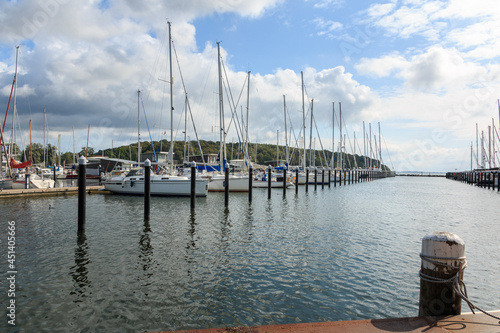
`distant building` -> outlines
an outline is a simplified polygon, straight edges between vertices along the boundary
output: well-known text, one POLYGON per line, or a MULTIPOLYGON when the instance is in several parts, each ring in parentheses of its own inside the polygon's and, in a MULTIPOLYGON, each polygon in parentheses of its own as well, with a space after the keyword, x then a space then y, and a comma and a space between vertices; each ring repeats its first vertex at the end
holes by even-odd
POLYGON ((196 162, 197 164, 201 164, 203 163, 203 159, 206 164, 218 164, 217 158, 218 156, 218 154, 204 154, 202 159, 202 155, 192 155, 188 157, 188 161, 191 162, 196 162))
MULTIPOLYGON (((156 159, 158 163, 167 163, 169 160, 169 152, 156 152, 156 159)), ((141 162, 143 162, 147 159, 148 159, 152 162, 155 162, 155 157, 153 153, 151 152, 149 153, 141 153, 141 162)), ((175 152, 174 154, 174 159, 175 157, 175 152)))

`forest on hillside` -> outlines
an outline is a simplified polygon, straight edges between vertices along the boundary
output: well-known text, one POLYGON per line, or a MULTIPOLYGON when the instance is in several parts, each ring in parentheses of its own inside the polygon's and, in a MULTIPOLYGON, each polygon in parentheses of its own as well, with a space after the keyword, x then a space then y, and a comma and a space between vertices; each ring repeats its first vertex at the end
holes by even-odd
MULTIPOLYGON (((68 166, 74 164, 74 157, 72 152, 58 153, 56 147, 49 144, 44 150, 42 145, 38 143, 34 143, 31 148, 28 146, 18 154, 18 160, 23 161, 32 158, 34 164, 41 164, 44 160, 44 156, 47 165, 52 165, 56 164, 68 166)), ((200 147, 204 154, 218 154, 220 145, 219 142, 200 140, 201 141, 179 142, 174 142, 174 162, 177 164, 182 164, 185 156, 200 155, 200 147)), ((249 154, 252 162, 261 165, 267 165, 270 161, 285 160, 285 147, 271 144, 263 144, 249 143, 249 154)), ((89 157, 96 155, 135 161, 138 154, 137 143, 96 151, 91 147, 82 147, 76 154, 76 158, 83 155, 89 157)), ((356 154, 344 154, 344 164, 347 168, 362 167, 369 166, 371 160, 371 165, 378 166, 378 160, 369 158, 356 154)), ((328 150, 314 150, 311 152, 307 149, 308 159, 311 153, 315 161, 314 165, 319 167, 324 166, 329 166, 331 161, 332 152, 328 150)), ((161 151, 166 152, 169 150, 170 142, 166 140, 160 141, 153 141, 153 143, 146 141, 141 142, 141 153, 149 153, 153 152, 153 145, 155 152, 161 151)), ((226 143, 226 153, 229 160, 243 158, 242 148, 239 143, 226 143)), ((289 151, 290 161, 290 165, 300 165, 299 159, 302 151, 290 148, 289 151)), ((340 157, 340 153, 335 153, 334 160, 335 167, 340 157)), ((382 169, 389 170, 386 165, 382 165, 382 169)))

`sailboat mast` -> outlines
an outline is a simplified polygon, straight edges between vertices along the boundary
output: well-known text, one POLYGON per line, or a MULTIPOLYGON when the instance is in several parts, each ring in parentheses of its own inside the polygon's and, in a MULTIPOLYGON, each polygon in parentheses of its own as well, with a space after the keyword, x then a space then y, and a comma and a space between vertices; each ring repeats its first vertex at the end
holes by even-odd
POLYGON ((72 126, 73 136, 73 164, 76 164, 76 155, 75 150, 76 152, 75 145, 75 135, 74 126, 72 126))
POLYGON ((19 46, 16 46, 16 55, 15 76, 14 82, 13 101, 13 108, 12 127, 12 131, 11 152, 11 156, 15 156, 16 151, 15 150, 16 135, 15 134, 15 121, 17 113, 17 80, 18 64, 19 50, 19 46))
POLYGON ((342 115, 341 106, 341 102, 339 102, 339 128, 340 132, 339 137, 340 158, 340 169, 343 170, 343 145, 342 126, 342 115))
POLYGON ((302 86, 301 84, 302 90, 302 104, 303 122, 302 126, 303 130, 303 159, 302 163, 304 171, 305 171, 306 165, 306 146, 305 137, 306 133, 305 122, 305 111, 304 92, 304 86, 303 71, 301 71, 301 78, 302 86))
POLYGON ((284 111, 284 120, 285 132, 284 130, 285 138, 285 158, 287 165, 289 162, 289 155, 288 138, 287 123, 286 104, 286 99, 285 95, 283 95, 284 111))
POLYGON ((373 157, 372 142, 372 138, 371 123, 369 123, 369 165, 370 169, 372 168, 373 164, 373 157))
POLYGON ((313 157, 312 137, 313 121, 313 105, 314 99, 312 99, 311 104, 311 112, 310 119, 311 117, 310 126, 310 130, 309 153, 309 164, 310 166, 314 166, 313 157))
MULTIPOLYGON (((247 99, 246 116, 245 133, 246 131, 245 143, 244 160, 246 161, 249 157, 248 145, 249 139, 249 103, 250 83, 250 76, 251 72, 249 71, 248 70, 247 87, 247 99)), ((250 161, 247 162, 250 163, 250 161)))
POLYGON ((364 166, 362 167, 366 168, 367 161, 366 160, 366 134, 365 127, 365 123, 363 120, 363 150, 364 162, 364 166))
POLYGON ((221 172, 224 168, 225 158, 225 152, 223 139, 224 135, 223 136, 224 128, 224 120, 223 101, 222 78, 221 65, 220 46, 220 42, 217 42, 218 54, 218 77, 219 83, 218 81, 219 87, 219 104, 220 138, 220 154, 219 158, 220 170, 221 172))
POLYGON ((141 154, 140 135, 140 91, 138 88, 137 92, 138 96, 137 104, 138 106, 138 149, 138 154, 137 161, 139 165, 141 161, 141 154))
POLYGON ((169 33, 169 71, 170 93, 170 107, 171 105, 170 112, 170 135, 171 139, 169 157, 170 157, 171 173, 173 173, 174 169, 173 156, 174 152, 173 129, 174 126, 173 121, 173 113, 174 109, 173 102, 173 84, 172 61, 172 49, 171 26, 171 22, 168 21, 169 33))
POLYGON ((378 144, 379 152, 379 168, 381 171, 382 166, 382 162, 381 147, 381 135, 380 122, 378 122, 379 138, 379 146, 378 144))
POLYGON ((46 165, 46 111, 45 106, 43 110, 44 115, 44 119, 43 136, 43 167, 47 166, 46 165))
POLYGON ((277 137, 276 152, 276 166, 278 166, 279 154, 279 128, 277 131, 277 137))
POLYGON ((334 136, 335 138, 335 130, 334 132, 335 124, 335 115, 334 102, 332 102, 332 141, 332 149, 331 166, 332 170, 334 167, 335 141, 334 136))
POLYGON ((479 146, 478 140, 479 142, 478 137, 478 123, 476 123, 476 164, 477 168, 480 168, 479 163, 479 148, 478 144, 479 146))
POLYGON ((30 168, 31 173, 32 171, 33 160, 32 153, 32 134, 31 119, 29 120, 30 132, 30 162, 31 160, 30 168))

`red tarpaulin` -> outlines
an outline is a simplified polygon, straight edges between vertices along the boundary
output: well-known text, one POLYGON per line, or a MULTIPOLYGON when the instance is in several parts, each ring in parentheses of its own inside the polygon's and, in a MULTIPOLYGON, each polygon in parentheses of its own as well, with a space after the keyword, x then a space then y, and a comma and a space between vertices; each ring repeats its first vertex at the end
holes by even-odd
POLYGON ((13 169, 21 169, 26 167, 31 164, 31 160, 21 163, 22 162, 17 162, 12 158, 10 158, 10 167, 13 169))

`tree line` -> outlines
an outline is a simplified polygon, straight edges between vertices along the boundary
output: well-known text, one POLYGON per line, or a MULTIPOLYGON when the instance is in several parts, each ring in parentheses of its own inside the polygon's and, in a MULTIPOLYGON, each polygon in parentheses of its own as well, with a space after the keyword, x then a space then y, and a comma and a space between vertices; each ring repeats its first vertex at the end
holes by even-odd
MULTIPOLYGON (((32 164, 42 164, 45 158, 46 165, 62 165, 71 166, 81 156, 91 157, 95 155, 134 161, 136 161, 138 156, 137 143, 95 151, 92 147, 82 147, 76 155, 75 160, 72 152, 58 153, 56 146, 48 144, 44 151, 42 144, 34 143, 31 148, 32 164)), ((204 154, 219 154, 220 142, 201 140, 199 142, 195 141, 174 143, 174 163, 178 164, 182 164, 185 156, 200 155, 200 146, 204 154)), ((285 160, 285 147, 271 144, 263 144, 249 143, 249 155, 252 162, 262 165, 266 165, 277 160, 285 160)), ((342 157, 346 168, 377 166, 379 162, 375 159, 371 159, 357 154, 348 154, 344 153, 342 157)), ((160 141, 153 141, 153 143, 146 141, 141 142, 141 153, 150 153, 159 151, 168 152, 170 147, 170 143, 167 139, 160 141)), ((330 151, 313 150, 312 154, 315 166, 329 166, 331 162, 332 152, 330 151)), ((229 160, 234 159, 243 159, 243 150, 241 144, 237 143, 226 143, 226 155, 229 160)), ((301 165, 301 155, 298 149, 290 149, 289 158, 289 165, 301 165)), ((20 154, 18 159, 22 162, 30 158, 30 148, 28 145, 20 154)), ((335 151, 334 158, 334 167, 340 158, 340 154, 335 151)), ((382 165, 382 169, 389 170, 386 165, 382 165)), ((311 154, 308 150, 306 154, 311 154)))

